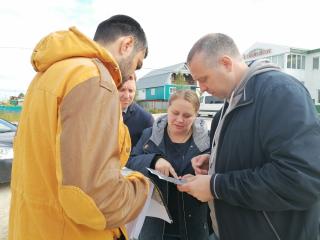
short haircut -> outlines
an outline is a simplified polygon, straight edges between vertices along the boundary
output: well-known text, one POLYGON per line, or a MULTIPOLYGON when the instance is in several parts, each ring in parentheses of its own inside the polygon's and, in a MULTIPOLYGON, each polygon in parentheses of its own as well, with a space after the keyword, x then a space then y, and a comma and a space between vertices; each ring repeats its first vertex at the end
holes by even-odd
POLYGON ((119 89, 123 86, 125 82, 129 81, 133 81, 136 82, 137 77, 135 73, 134 73, 130 75, 125 79, 122 79, 122 81, 120 85, 118 86, 118 90, 119 89))
POLYGON ((198 112, 200 105, 199 97, 198 96, 195 91, 191 90, 178 90, 170 96, 169 103, 169 107, 172 103, 172 102, 176 100, 177 99, 183 99, 187 101, 192 104, 196 113, 198 112))
POLYGON ((194 44, 189 53, 187 59, 187 63, 189 64, 192 60, 195 54, 201 53, 205 55, 207 60, 208 65, 216 64, 216 63, 218 59, 221 55, 227 55, 231 57, 237 58, 241 58, 240 52, 239 51, 237 47, 232 38, 224 34, 220 33, 213 33, 211 34, 205 35, 205 36, 201 38, 194 44))
POLYGON ((115 15, 100 23, 97 28, 94 36, 94 40, 102 44, 106 44, 111 43, 115 41, 120 37, 125 36, 133 36, 135 43, 135 50, 139 50, 146 49, 145 57, 147 57, 148 51, 148 46, 146 36, 144 31, 138 22, 132 18, 128 16, 124 15, 115 15))

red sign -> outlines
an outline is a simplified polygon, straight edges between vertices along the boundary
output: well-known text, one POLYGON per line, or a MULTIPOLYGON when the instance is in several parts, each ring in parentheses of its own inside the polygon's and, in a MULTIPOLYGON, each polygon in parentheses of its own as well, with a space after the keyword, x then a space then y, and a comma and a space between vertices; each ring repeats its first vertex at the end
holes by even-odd
POLYGON ((273 49, 255 49, 251 50, 248 54, 244 54, 243 57, 244 59, 255 58, 259 56, 270 54, 271 54, 272 50, 273 49))

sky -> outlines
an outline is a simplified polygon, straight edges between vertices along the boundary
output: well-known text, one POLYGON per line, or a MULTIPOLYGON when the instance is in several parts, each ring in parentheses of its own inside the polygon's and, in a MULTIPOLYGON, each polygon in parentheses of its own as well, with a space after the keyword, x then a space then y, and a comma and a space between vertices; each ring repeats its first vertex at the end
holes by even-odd
POLYGON ((232 37, 238 46, 240 51, 243 52, 256 42, 269 43, 308 49, 320 48, 319 17, 319 7, 316 0, 199 0, 163 0, 159 1, 143 0, 119 0, 115 1, 99 0, 11 0, 1 2, 0 9, 0 92, 25 92, 35 73, 30 63, 31 52, 41 38, 54 31, 67 29, 71 26, 75 26, 88 37, 92 38, 98 24, 102 21, 116 14, 126 14, 136 19, 146 31, 149 47, 149 54, 143 65, 142 69, 136 72, 138 78, 152 70, 161 68, 185 61, 188 53, 193 44, 204 35, 208 33, 219 32, 224 33, 232 37))

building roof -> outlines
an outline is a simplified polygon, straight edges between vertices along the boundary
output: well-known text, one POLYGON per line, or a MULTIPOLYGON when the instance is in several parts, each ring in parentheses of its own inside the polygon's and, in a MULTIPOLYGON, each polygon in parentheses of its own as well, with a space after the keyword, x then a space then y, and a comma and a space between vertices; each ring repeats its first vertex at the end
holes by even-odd
POLYGON ((306 53, 311 54, 315 53, 320 52, 320 48, 316 49, 310 50, 306 53))
POLYGON ((145 75, 139 79, 138 78, 137 85, 137 89, 142 89, 156 87, 163 86, 171 83, 171 75, 174 73, 190 74, 189 71, 186 66, 185 63, 181 63, 177 64, 166 67, 159 69, 154 70, 145 75))
POLYGON ((298 48, 294 47, 280 45, 265 43, 257 42, 254 44, 248 49, 243 53, 243 56, 246 61, 253 60, 257 58, 263 57, 267 57, 285 53, 307 54, 310 54, 320 52, 320 48, 311 50, 302 48, 298 48))

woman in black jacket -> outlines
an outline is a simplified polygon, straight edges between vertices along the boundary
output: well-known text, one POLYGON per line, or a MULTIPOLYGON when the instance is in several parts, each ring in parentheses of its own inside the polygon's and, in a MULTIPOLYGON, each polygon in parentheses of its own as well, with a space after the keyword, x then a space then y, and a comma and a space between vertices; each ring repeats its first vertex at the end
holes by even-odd
POLYGON ((148 174, 147 167, 152 168, 168 176, 170 175, 175 177, 194 173, 191 163, 193 157, 205 152, 209 150, 209 138, 206 123, 202 120, 196 118, 199 107, 199 99, 195 92, 188 90, 178 91, 172 95, 169 101, 169 105, 167 115, 161 117, 156 120, 152 128, 149 128, 144 131, 141 138, 133 150, 130 158, 128 162, 127 167, 141 172, 153 180, 161 192, 168 207, 173 223, 169 224, 159 218, 147 217, 139 237, 140 240, 199 240, 208 240, 207 210, 207 203, 202 203, 188 194, 179 192, 174 184, 161 180, 154 176, 148 174))

